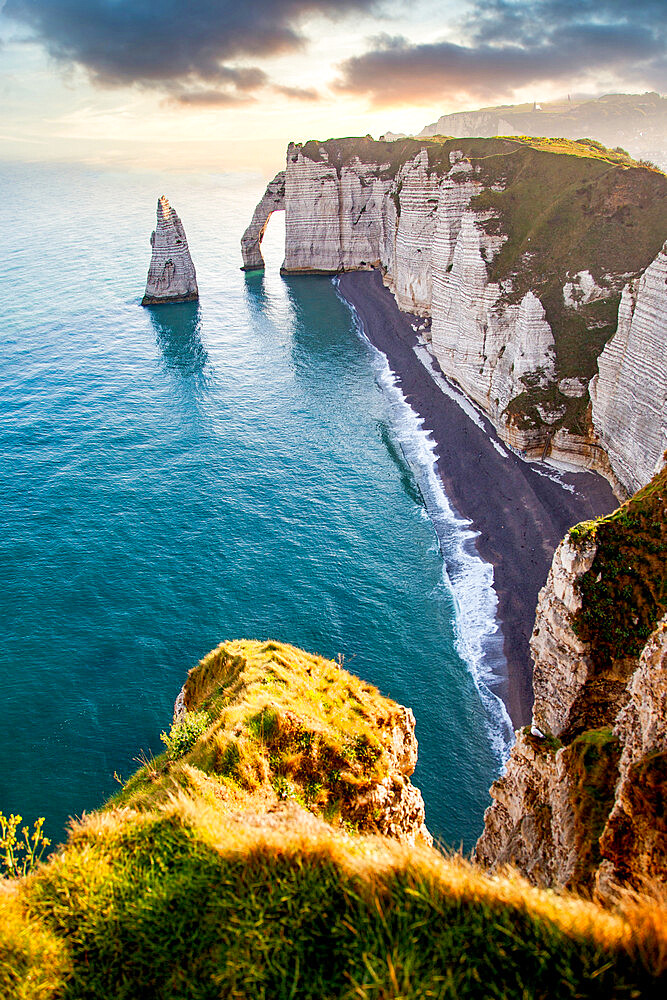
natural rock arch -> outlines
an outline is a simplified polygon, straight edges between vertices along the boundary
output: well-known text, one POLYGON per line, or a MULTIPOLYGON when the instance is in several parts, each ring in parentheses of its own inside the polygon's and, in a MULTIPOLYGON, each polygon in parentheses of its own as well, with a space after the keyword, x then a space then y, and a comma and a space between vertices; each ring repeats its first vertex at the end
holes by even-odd
POLYGON ((285 171, 280 171, 268 185, 264 195, 255 210, 250 224, 243 235, 241 242, 243 261, 243 270, 252 270, 261 269, 265 266, 260 247, 268 222, 273 212, 285 209, 285 171))

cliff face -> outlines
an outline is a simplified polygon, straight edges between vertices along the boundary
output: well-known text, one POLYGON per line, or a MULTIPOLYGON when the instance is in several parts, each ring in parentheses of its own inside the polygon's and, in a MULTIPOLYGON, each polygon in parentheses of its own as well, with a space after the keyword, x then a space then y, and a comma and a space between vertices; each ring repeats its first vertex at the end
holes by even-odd
POLYGON ((272 182, 243 238, 244 266, 256 266, 261 260, 259 241, 271 206, 286 208, 285 273, 338 271, 379 267, 400 308, 433 321, 424 335, 441 369, 488 413, 506 442, 531 456, 555 455, 603 471, 625 492, 649 481, 660 446, 662 431, 644 437, 642 426, 655 423, 651 408, 624 430, 631 381, 641 380, 640 396, 661 407, 654 383, 665 375, 647 360, 647 352, 663 351, 667 338, 667 286, 660 280, 661 248, 667 228, 667 177, 586 141, 482 139, 378 142, 368 139, 343 139, 289 146, 283 188, 282 173, 272 182), (618 327, 618 332, 602 359, 592 418, 588 385, 597 372, 597 359, 618 327), (635 467, 630 453, 638 448, 644 452, 635 467), (624 338, 636 346, 625 352, 624 338))
POLYGON ((147 305, 198 300, 199 296, 195 270, 190 254, 184 230, 179 217, 169 203, 166 197, 162 195, 157 203, 157 226, 151 237, 152 255, 142 305, 147 305))
POLYGON ((645 884, 667 877, 667 826, 664 807, 667 767, 667 473, 663 470, 640 492, 611 516, 573 528, 556 552, 547 583, 540 596, 532 641, 535 699, 532 728, 519 733, 504 775, 491 788, 493 803, 485 816, 485 830, 477 845, 477 860, 493 869, 508 862, 515 865, 537 883, 597 892, 610 899, 620 885, 642 890, 645 884))
POLYGON ((599 374, 593 378, 590 388, 593 422, 608 455, 614 472, 628 493, 633 493, 648 481, 667 447, 667 266, 667 243, 641 277, 625 286, 619 307, 617 331, 605 347, 598 361, 599 374))

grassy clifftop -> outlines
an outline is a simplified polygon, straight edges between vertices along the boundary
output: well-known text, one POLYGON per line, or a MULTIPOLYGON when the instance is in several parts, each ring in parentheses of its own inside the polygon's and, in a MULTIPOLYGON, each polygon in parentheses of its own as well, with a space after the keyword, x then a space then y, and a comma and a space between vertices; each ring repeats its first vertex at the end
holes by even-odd
POLYGON ((0 892, 0 994, 4 998, 168 998, 176 1000, 219 998, 379 998, 638 997, 658 989, 667 938, 660 911, 639 906, 614 915, 582 901, 535 890, 516 877, 490 879, 460 859, 448 859, 423 844, 410 846, 359 830, 374 817, 345 823, 346 803, 399 765, 408 771, 412 757, 397 735, 405 730, 405 712, 333 663, 280 644, 229 643, 213 652, 191 673, 185 687, 186 716, 167 736, 167 753, 145 765, 105 810, 73 825, 68 843, 27 879, 4 883, 0 892), (307 793, 314 773, 325 792, 307 793))
POLYGON ((376 792, 383 783, 407 789, 417 755, 411 719, 405 710, 333 662, 278 643, 227 642, 205 657, 189 674, 184 689, 184 721, 176 724, 167 740, 168 753, 146 762, 112 801, 111 805, 147 809, 170 800, 175 788, 219 803, 223 809, 262 809, 289 798, 336 827, 352 831, 383 832, 386 816, 376 792))
POLYGON ((591 567, 578 584, 583 604, 575 617, 575 633, 590 645, 597 668, 601 671, 611 669, 616 662, 637 657, 660 619, 667 610, 667 467, 653 477, 650 483, 611 514, 576 526, 569 531, 571 540, 580 545, 590 539, 596 542, 596 554, 591 567))
MULTIPOLYGON (((503 303, 518 303, 529 289, 539 296, 554 336, 556 353, 556 381, 546 388, 526 385, 526 391, 512 400, 506 416, 522 430, 541 425, 540 406, 563 414, 551 429, 561 425, 584 436, 589 432, 588 393, 575 399, 559 392, 558 380, 576 378, 588 383, 596 372, 597 358, 616 329, 620 294, 627 281, 643 272, 659 252, 667 235, 667 176, 650 165, 638 163, 621 149, 610 150, 592 139, 537 138, 522 136, 507 138, 453 138, 439 137, 378 142, 368 137, 311 141, 300 147, 303 155, 319 162, 326 157, 338 172, 358 160, 376 165, 378 175, 390 179, 422 149, 427 149, 430 169, 443 176, 450 168, 450 152, 460 150, 473 166, 475 178, 485 186, 482 193, 472 199, 470 208, 479 212, 479 223, 489 235, 506 237, 488 268, 489 281, 501 283, 503 303), (585 271, 596 284, 592 294, 584 294, 576 278, 585 271), (566 283, 571 282, 571 295, 564 296, 566 283)), ((400 211, 400 180, 392 195, 400 211)))

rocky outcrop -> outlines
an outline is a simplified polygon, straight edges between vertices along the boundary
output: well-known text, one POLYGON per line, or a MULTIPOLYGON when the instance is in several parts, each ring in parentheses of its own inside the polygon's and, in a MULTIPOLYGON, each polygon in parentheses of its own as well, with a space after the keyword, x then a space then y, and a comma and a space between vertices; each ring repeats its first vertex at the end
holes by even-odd
POLYGON ((665 808, 665 794, 667 787, 667 617, 663 617, 644 648, 637 668, 628 687, 629 700, 617 718, 614 731, 623 748, 619 764, 619 776, 613 808, 601 838, 602 863, 597 877, 599 886, 609 895, 620 885, 631 883, 641 888, 643 883, 664 882, 667 865, 667 812, 665 808))
POLYGON ((647 483, 667 447, 667 242, 662 250, 640 278, 625 286, 619 307, 617 331, 605 347, 598 361, 599 374, 593 378, 590 389, 593 424, 605 448, 615 474, 629 495, 647 483))
POLYGON ((379 265, 384 255, 385 233, 395 217, 394 206, 386 202, 392 181, 382 176, 382 165, 366 163, 356 158, 348 165, 331 162, 327 150, 322 149, 317 160, 305 154, 300 146, 292 144, 288 147, 285 181, 286 226, 284 272, 297 273, 301 271, 330 273, 379 265))
POLYGON ((535 698, 533 710, 533 724, 541 731, 558 737, 571 726, 574 707, 593 669, 593 663, 588 644, 579 639, 573 627, 574 617, 581 608, 582 601, 577 582, 591 568, 597 551, 594 541, 589 540, 577 545, 568 535, 556 550, 546 585, 540 593, 536 613, 536 622, 531 641, 531 650, 534 662, 533 687, 535 698))
POLYGON ((607 160, 595 144, 564 144, 557 140, 558 153, 550 153, 549 140, 503 139, 374 141, 368 138, 289 144, 286 167, 268 187, 243 238, 244 267, 262 266, 260 241, 270 211, 286 208, 285 273, 332 273, 378 267, 402 310, 433 320, 422 333, 441 370, 484 409, 507 444, 533 458, 552 456, 603 472, 621 493, 647 482, 663 444, 664 368, 655 361, 667 340, 667 287, 661 279, 664 254, 649 267, 667 228, 667 179, 654 171, 629 168, 627 155, 610 152, 607 160), (596 358, 618 326, 618 332, 602 355, 592 416, 587 386, 596 372, 596 358), (597 240, 595 218, 603 220, 605 239, 597 240), (629 223, 643 238, 628 242, 629 223), (530 199, 531 212, 525 213, 519 203, 530 199), (561 207, 567 198, 574 201, 565 214, 561 207))
POLYGON ((165 196, 160 196, 157 205, 157 226, 151 237, 152 253, 145 293, 141 305, 147 305, 192 301, 199 299, 195 269, 191 258, 185 233, 180 219, 165 196))
POLYGON ((409 780, 416 766, 418 749, 413 711, 388 700, 340 668, 337 664, 278 643, 235 642, 221 645, 191 671, 176 700, 173 719, 176 732, 188 728, 190 718, 200 718, 203 711, 214 727, 199 737, 202 750, 216 757, 205 779, 211 795, 224 799, 227 790, 220 778, 230 778, 246 792, 233 798, 250 816, 279 801, 292 799, 307 804, 315 814, 331 816, 362 832, 378 833, 407 844, 433 844, 425 822, 425 806, 420 792, 409 780), (311 696, 319 690, 319 701, 311 696))
POLYGON ((430 315, 432 294, 432 250, 440 197, 440 176, 429 168, 428 152, 424 149, 402 168, 398 175, 400 213, 397 218, 392 266, 387 268, 390 284, 398 305, 402 310, 424 316, 430 315))
MULTIPOLYGON (((528 386, 546 388, 555 381, 555 348, 553 336, 540 300, 532 291, 528 291, 517 305, 501 301, 502 291, 498 284, 489 282, 483 250, 489 257, 493 251, 471 212, 466 212, 462 219, 451 266, 438 274, 437 291, 434 302, 431 336, 432 350, 443 372, 456 380, 466 393, 485 409, 499 426, 511 400, 525 391, 528 386)), ((545 410, 543 420, 546 425, 563 414, 556 410, 553 414, 545 410)), ((524 450, 530 450, 527 440, 524 450)))
POLYGON ((614 515, 574 528, 557 549, 547 583, 540 595, 532 641, 535 699, 532 727, 519 732, 504 775, 491 787, 493 803, 485 815, 485 828, 476 848, 477 859, 492 870, 512 863, 536 883, 598 893, 608 901, 623 886, 640 889, 667 876, 667 831, 664 796, 667 780, 667 570, 667 472, 663 472, 614 515))
POLYGON ((411 710, 398 705, 398 712, 390 724, 386 746, 390 763, 389 773, 366 792, 361 792, 351 809, 352 820, 358 817, 361 822, 370 814, 374 816, 377 830, 383 835, 413 845, 417 842, 432 844, 432 838, 425 824, 425 807, 421 793, 409 780, 414 771, 417 761, 417 741, 415 735, 415 719, 411 710))
POLYGON ((285 172, 281 170, 269 184, 262 199, 257 206, 250 224, 244 232, 241 242, 243 261, 243 270, 252 270, 263 269, 264 263, 260 248, 261 242, 269 220, 274 211, 284 210, 285 204, 285 172))

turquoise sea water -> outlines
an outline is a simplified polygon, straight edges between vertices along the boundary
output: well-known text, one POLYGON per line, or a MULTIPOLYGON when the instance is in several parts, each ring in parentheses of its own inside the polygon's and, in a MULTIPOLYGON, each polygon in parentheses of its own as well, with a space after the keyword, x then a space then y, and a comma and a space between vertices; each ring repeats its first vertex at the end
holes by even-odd
MULTIPOLYGON (((48 832, 57 840, 67 817, 95 808, 117 787, 113 772, 127 778, 141 749, 160 751, 159 732, 170 724, 172 704, 188 669, 218 642, 231 637, 277 638, 329 656, 342 654, 348 667, 415 711, 420 751, 415 780, 425 794, 429 828, 449 844, 471 846, 481 827, 489 786, 499 767, 496 726, 459 651, 474 646, 475 607, 468 608, 468 647, 420 489, 428 494, 429 454, 426 442, 377 355, 359 335, 351 313, 326 277, 280 278, 281 222, 271 223, 265 242, 267 272, 245 276, 239 269, 239 238, 264 185, 260 178, 228 175, 151 175, 14 165, 3 167, 0 362, 0 619, 3 635, 0 651, 0 810, 46 816, 48 832), (157 195, 166 193, 183 220, 198 274, 201 303, 149 309, 139 307, 148 266, 157 195)), ((445 517, 438 531, 460 555, 461 528, 445 517)))

